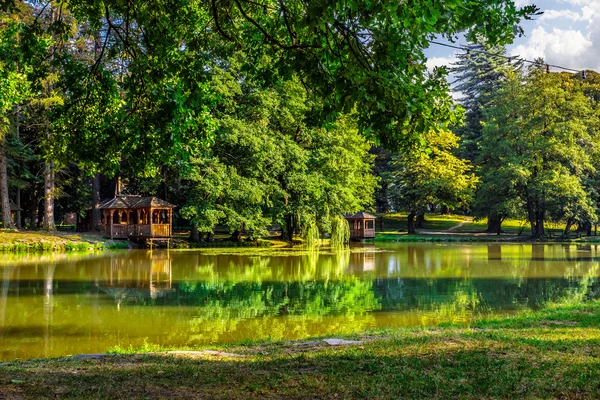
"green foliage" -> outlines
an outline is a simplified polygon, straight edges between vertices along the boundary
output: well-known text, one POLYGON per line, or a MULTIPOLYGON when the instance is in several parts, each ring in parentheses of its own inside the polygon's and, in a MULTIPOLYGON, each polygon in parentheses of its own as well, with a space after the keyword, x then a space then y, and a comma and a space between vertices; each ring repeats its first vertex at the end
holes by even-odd
POLYGON ((342 246, 350 241, 350 230, 348 222, 344 217, 340 215, 336 215, 331 218, 331 246, 338 247, 342 246))
POLYGON ((511 210, 517 210, 529 220, 533 236, 539 237, 544 235, 544 223, 546 219, 565 220, 582 224, 596 221, 595 200, 589 187, 597 167, 598 137, 596 113, 578 78, 570 74, 545 73, 540 65, 531 68, 523 74, 510 73, 505 85, 495 98, 494 105, 487 110, 482 142, 482 180, 483 202, 487 201, 498 212, 515 215, 511 210))
POLYGON ((372 174, 373 158, 367 152, 374 143, 392 148, 413 149, 423 145, 422 134, 443 129, 460 118, 449 97, 444 68, 428 73, 423 52, 435 35, 451 38, 465 31, 470 39, 483 38, 492 45, 504 45, 522 30, 515 25, 537 13, 536 6, 517 8, 512 0, 472 1, 466 8, 461 0, 443 1, 421 0, 408 4, 334 1, 327 3, 270 0, 264 3, 242 0, 230 2, 139 2, 74 0, 67 2, 0 1, 3 25, 0 29, 0 117, 4 123, 7 113, 19 111, 23 143, 31 143, 32 157, 11 157, 10 171, 12 188, 26 189, 27 214, 31 216, 42 199, 48 199, 47 216, 55 196, 59 212, 81 211, 89 200, 86 177, 101 172, 104 177, 127 176, 142 194, 168 194, 201 232, 211 232, 217 223, 228 225, 233 232, 243 229, 260 236, 273 223, 284 226, 289 235, 303 230, 302 222, 314 217, 321 232, 330 230, 330 216, 371 207, 376 180, 372 174), (41 185, 44 166, 46 186, 41 185))
MULTIPOLYGON (((219 121, 213 146, 200 156, 194 158, 179 172, 187 185, 187 204, 182 210, 182 215, 191 219, 200 232, 212 232, 217 223, 228 225, 232 232, 243 227, 255 236, 262 234, 273 222, 285 226, 286 232, 301 230, 305 233, 312 229, 308 223, 316 223, 323 232, 329 230, 330 215, 371 206, 376 180, 372 173, 373 157, 368 154, 369 142, 359 132, 353 115, 342 115, 334 122, 320 124, 320 119, 312 120, 320 104, 305 91, 298 79, 284 80, 268 87, 247 77, 241 81, 235 78, 244 72, 233 69, 215 71, 212 89, 221 99, 214 112, 219 121)), ((239 54, 231 62, 242 58, 239 54)))
POLYGON ((314 248, 319 247, 320 243, 320 235, 319 228, 314 220, 304 223, 303 238, 306 244, 310 248, 314 248))
POLYGON ((445 205, 452 208, 468 207, 472 197, 477 178, 471 171, 470 161, 460 159, 453 155, 452 151, 458 147, 458 138, 450 131, 445 130, 438 132, 430 132, 426 137, 430 152, 401 154, 394 156, 391 162, 392 170, 388 177, 392 203, 396 210, 407 211, 409 215, 424 214, 431 205, 445 205))
POLYGON ((463 95, 459 101, 465 110, 465 124, 454 129, 455 133, 461 138, 461 144, 459 152, 462 157, 474 161, 479 157, 479 144, 481 140, 483 124, 483 112, 491 103, 496 92, 500 89, 508 71, 514 71, 523 66, 520 61, 509 63, 505 57, 505 47, 494 47, 483 44, 471 43, 466 46, 467 50, 458 54, 456 62, 451 69, 451 73, 455 73, 457 84, 453 89, 463 95))

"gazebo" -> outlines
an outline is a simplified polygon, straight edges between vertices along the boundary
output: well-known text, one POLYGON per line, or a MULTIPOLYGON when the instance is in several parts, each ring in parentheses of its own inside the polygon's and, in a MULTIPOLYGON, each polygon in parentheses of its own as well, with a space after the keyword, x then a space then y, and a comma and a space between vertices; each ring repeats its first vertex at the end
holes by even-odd
POLYGON ((102 202, 99 207, 102 211, 102 222, 105 237, 126 239, 129 238, 139 239, 146 238, 170 238, 172 235, 172 211, 175 206, 161 199, 151 196, 147 197, 132 195, 118 195, 113 198, 102 202))
POLYGON ((350 239, 370 239, 375 238, 375 216, 365 212, 359 212, 357 213, 345 216, 345 217, 349 224, 350 228, 350 239))

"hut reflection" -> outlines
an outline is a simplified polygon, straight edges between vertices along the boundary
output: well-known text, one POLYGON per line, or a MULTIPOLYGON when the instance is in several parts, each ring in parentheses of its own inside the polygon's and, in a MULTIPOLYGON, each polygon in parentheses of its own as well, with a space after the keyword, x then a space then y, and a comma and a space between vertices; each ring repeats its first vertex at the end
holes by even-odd
POLYGON ((98 282, 99 290, 114 297, 118 305, 124 302, 136 302, 145 299, 155 299, 164 296, 173 290, 172 281, 172 264, 169 253, 154 254, 150 252, 144 257, 112 257, 103 265, 101 273, 104 279, 98 282))

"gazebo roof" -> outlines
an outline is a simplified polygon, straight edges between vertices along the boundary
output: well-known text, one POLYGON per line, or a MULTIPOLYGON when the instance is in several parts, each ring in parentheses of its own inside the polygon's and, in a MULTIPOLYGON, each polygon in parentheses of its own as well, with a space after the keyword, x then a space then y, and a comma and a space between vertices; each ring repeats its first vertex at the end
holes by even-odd
POLYGON ((147 196, 147 197, 135 195, 118 195, 112 199, 109 199, 102 202, 99 207, 101 209, 129 209, 146 208, 150 207, 155 208, 175 208, 175 205, 153 196, 147 196))
POLYGON ((24 211, 19 207, 12 201, 10 201, 10 211, 24 211))
POLYGON ((350 219, 373 219, 377 218, 373 215, 365 212, 357 212, 357 213, 350 215, 346 215, 345 218, 350 219))

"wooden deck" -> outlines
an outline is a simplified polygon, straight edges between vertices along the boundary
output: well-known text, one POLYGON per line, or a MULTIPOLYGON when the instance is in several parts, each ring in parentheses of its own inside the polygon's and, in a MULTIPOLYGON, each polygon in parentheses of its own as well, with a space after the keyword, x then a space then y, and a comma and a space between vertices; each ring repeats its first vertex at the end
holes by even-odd
POLYGON ((172 233, 170 224, 113 224, 105 227, 105 236, 113 238, 167 238, 171 237, 172 233))
POLYGON ((366 229, 350 229, 350 238, 353 239, 364 239, 375 238, 375 229, 370 229, 364 228, 366 229))

